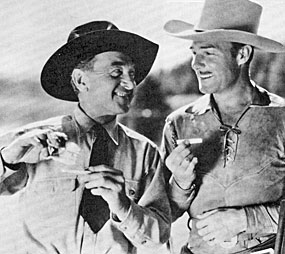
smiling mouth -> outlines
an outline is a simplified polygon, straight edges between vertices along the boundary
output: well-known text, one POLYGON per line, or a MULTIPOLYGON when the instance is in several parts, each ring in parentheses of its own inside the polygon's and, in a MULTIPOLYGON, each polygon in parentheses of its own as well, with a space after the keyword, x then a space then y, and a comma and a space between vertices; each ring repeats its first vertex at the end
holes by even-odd
POLYGON ((208 73, 199 72, 198 74, 197 72, 197 76, 202 80, 205 80, 211 78, 213 75, 211 73, 207 72, 208 73))
POLYGON ((114 95, 126 100, 128 100, 129 103, 131 101, 133 97, 133 93, 131 92, 118 91, 114 91, 114 95))
POLYGON ((129 93, 118 91, 113 92, 116 93, 114 94, 120 97, 124 97, 129 96, 129 93))

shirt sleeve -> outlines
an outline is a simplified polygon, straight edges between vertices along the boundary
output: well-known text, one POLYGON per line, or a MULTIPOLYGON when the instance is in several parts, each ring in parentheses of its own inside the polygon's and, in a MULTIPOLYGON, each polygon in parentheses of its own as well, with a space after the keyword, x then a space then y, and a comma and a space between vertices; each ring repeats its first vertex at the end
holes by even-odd
POLYGON ((13 140, 18 133, 16 132, 14 133, 12 132, 0 137, 0 144, 2 148, 0 150, 0 196, 3 195, 11 195, 17 192, 23 188, 24 188, 27 182, 28 178, 27 170, 26 165, 25 163, 11 164, 10 165, 5 163, 2 157, 1 152, 3 148, 13 141, 13 140))
POLYGON ((260 205, 251 206, 248 206, 244 208, 246 213, 247 219, 247 229, 245 233, 248 234, 257 234, 259 235, 275 233, 277 232, 278 223, 278 219, 279 215, 280 205, 276 203, 272 204, 260 205))
MULTIPOLYGON (((195 189, 193 184, 189 189, 183 189, 177 184, 168 168, 164 164, 164 175, 166 180, 167 186, 167 190, 171 208, 172 214, 172 221, 176 220, 184 214, 184 212, 188 210, 191 203, 194 198, 195 194, 195 189)), ((162 140, 161 145, 161 150, 163 162, 164 162, 173 149, 173 147, 170 130, 167 125, 172 120, 167 119, 164 127, 162 140)), ((174 129, 176 127, 173 125, 174 129)))
POLYGON ((191 203, 194 198, 195 194, 195 185, 193 185, 188 189, 182 189, 177 183, 174 179, 175 178, 171 177, 168 188, 168 194, 172 211, 172 221, 174 221, 183 215, 185 211, 189 209, 191 203))
POLYGON ((5 167, 1 156, 0 163, 0 196, 3 195, 12 195, 19 191, 20 190, 25 187, 26 183, 27 183, 28 177, 26 166, 24 163, 17 164, 18 168, 17 170, 13 169, 13 170, 6 166, 5 167))
POLYGON ((152 149, 146 153, 155 153, 155 156, 149 155, 147 163, 151 163, 151 167, 147 170, 146 175, 143 180, 144 189, 143 194, 137 203, 131 200, 131 205, 127 216, 123 222, 119 222, 112 219, 112 223, 116 225, 132 243, 134 246, 138 247, 155 248, 165 243, 170 238, 171 214, 169 202, 165 188, 165 183, 162 170, 162 165, 158 151, 154 151, 152 149))

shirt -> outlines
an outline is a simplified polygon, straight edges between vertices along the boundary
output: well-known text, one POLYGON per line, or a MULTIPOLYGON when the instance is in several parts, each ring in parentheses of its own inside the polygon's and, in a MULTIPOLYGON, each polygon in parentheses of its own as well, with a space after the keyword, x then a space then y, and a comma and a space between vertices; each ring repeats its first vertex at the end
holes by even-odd
MULTIPOLYGON (((213 209, 236 208, 244 208, 247 216, 247 231, 238 235, 238 242, 232 246, 209 246, 197 233, 195 226, 190 231, 188 246, 194 254, 227 254, 246 249, 266 240, 277 230, 279 202, 282 196, 282 190, 284 185, 285 165, 284 145, 285 141, 285 100, 253 84, 253 101, 240 115, 239 119, 233 127, 223 123, 212 97, 208 94, 201 97, 196 101, 177 110, 168 116, 167 121, 171 123, 179 139, 202 138, 202 144, 191 144, 191 152, 199 160, 195 168, 196 176, 196 193, 191 190, 180 189, 176 182, 171 179, 169 190, 174 219, 178 218, 186 210, 194 223, 196 216, 213 209)), ((173 149, 171 138, 172 134, 167 123, 164 129, 162 145, 163 157, 167 157, 173 149)))
POLYGON ((170 229, 170 208, 168 199, 166 194, 160 156, 157 147, 145 137, 114 121, 104 126, 111 138, 108 144, 109 161, 108 165, 123 172, 125 180, 125 191, 131 201, 131 205, 127 216, 124 221, 118 222, 111 217, 97 234, 93 233, 87 224, 79 214, 79 207, 84 187, 78 180, 79 175, 70 172, 82 171, 88 168, 92 146, 96 139, 95 133, 92 127, 95 122, 82 112, 78 106, 73 115, 61 116, 34 123, 3 135, 0 139, 1 146, 5 146, 19 136, 35 128, 40 129, 49 128, 67 133, 68 142, 75 142, 80 148, 80 154, 74 165, 67 165, 52 159, 42 161, 36 164, 24 164, 15 172, 1 165, 0 170, 1 181, 0 186, 1 201, 14 199, 14 204, 10 203, 12 222, 5 226, 5 218, 0 218, 1 230, 4 236, 0 236, 0 253, 38 254, 45 253, 75 254, 96 253, 100 254, 109 253, 136 253, 136 247, 145 248, 157 247, 168 240, 170 229))

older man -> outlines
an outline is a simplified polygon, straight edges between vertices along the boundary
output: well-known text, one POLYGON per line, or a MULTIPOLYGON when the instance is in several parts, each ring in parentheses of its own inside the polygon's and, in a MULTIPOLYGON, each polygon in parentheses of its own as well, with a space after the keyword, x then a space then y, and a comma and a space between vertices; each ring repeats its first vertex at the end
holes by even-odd
POLYGON ((119 30, 114 24, 106 21, 94 21, 75 28, 68 37, 68 42, 55 52, 46 63, 41 74, 41 82, 44 90, 49 94, 59 99, 79 102, 74 114, 57 117, 22 127, 5 135, 1 139, 2 165, 0 169, 1 181, 1 195, 19 194, 19 205, 14 212, 18 213, 24 239, 11 239, 15 246, 13 253, 136 253, 136 247, 158 247, 168 239, 170 228, 170 208, 164 187, 159 153, 155 145, 146 138, 131 130, 116 121, 117 114, 128 112, 135 88, 147 75, 155 59, 159 46, 135 34, 119 30), (19 241, 25 244, 19 246, 19 241))
POLYGON ((247 0, 206 0, 199 23, 195 26, 184 21, 174 20, 168 22, 164 27, 171 35, 193 41, 190 48, 193 56, 192 65, 197 77, 200 91, 205 94, 196 101, 177 110, 168 117, 164 131, 162 147, 166 164, 172 173, 169 192, 175 219, 187 210, 190 217, 189 224, 190 231, 187 245, 183 248, 182 253, 212 254, 246 253, 264 248, 275 240, 270 238, 276 233, 277 227, 279 203, 284 185, 285 167, 285 116, 284 99, 261 88, 252 81, 249 75, 249 67, 255 49, 276 53, 285 51, 283 45, 267 38, 257 35, 257 31, 262 10, 262 6, 247 0))

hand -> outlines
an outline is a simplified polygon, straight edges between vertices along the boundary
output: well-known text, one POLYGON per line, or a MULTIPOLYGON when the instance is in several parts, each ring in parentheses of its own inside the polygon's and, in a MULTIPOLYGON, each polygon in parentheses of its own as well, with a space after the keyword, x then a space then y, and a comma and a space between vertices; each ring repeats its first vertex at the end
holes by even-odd
POLYGON ((89 167, 90 173, 79 177, 80 182, 84 182, 87 189, 91 189, 91 193, 94 195, 98 195, 102 197, 108 204, 110 209, 121 221, 125 219, 127 215, 130 205, 130 201, 125 192, 125 180, 121 171, 112 168, 105 165, 98 165, 100 166, 89 167))
POLYGON ((204 238, 202 239, 208 243, 208 244, 212 246, 216 244, 224 244, 224 242, 230 242, 232 238, 236 237, 240 233, 246 230, 247 223, 246 219, 246 215, 244 209, 237 209, 229 208, 231 209, 221 210, 216 209, 197 216, 198 220, 196 226, 198 230, 198 234, 204 238))
POLYGON ((57 132, 50 129, 34 129, 23 134, 18 137, 11 143, 1 151, 2 157, 5 162, 9 164, 16 164, 21 162, 30 163, 36 163, 42 160, 46 159, 50 156, 54 149, 57 150, 61 149, 63 145, 67 139, 67 135, 61 132, 57 132))
POLYGON ((190 149, 190 144, 188 140, 185 140, 173 150, 166 160, 166 165, 173 175, 175 180, 181 188, 185 189, 189 189, 193 182, 195 178, 195 174, 194 169, 198 161, 196 157, 193 157, 193 156, 190 149))

